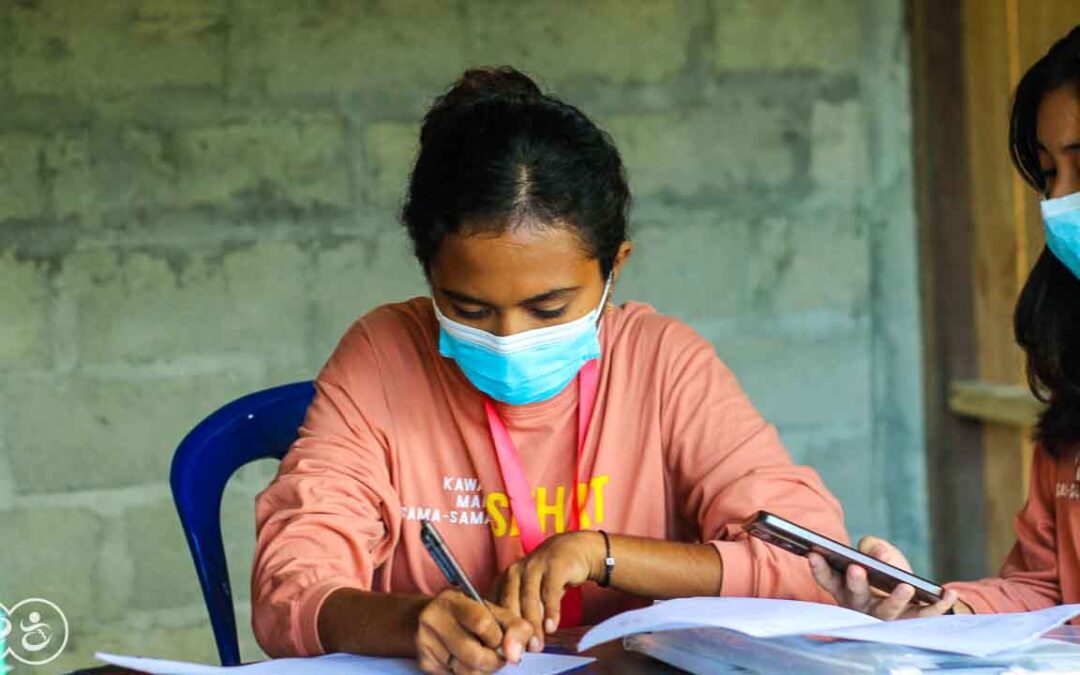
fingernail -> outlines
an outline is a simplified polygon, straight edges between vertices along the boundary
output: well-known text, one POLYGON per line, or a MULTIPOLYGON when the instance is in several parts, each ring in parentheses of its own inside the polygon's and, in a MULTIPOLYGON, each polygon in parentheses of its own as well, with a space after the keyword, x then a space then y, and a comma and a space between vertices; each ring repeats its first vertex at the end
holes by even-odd
POLYGON ((538 637, 533 636, 529 639, 528 646, 529 651, 534 652, 538 652, 542 650, 541 643, 538 637))
POLYGON ((507 659, 511 662, 516 664, 520 661, 522 654, 522 647, 517 641, 512 641, 507 648, 506 653, 507 659))
POLYGON ((547 618, 544 623, 545 631, 548 633, 554 633, 557 628, 557 624, 553 618, 547 618))

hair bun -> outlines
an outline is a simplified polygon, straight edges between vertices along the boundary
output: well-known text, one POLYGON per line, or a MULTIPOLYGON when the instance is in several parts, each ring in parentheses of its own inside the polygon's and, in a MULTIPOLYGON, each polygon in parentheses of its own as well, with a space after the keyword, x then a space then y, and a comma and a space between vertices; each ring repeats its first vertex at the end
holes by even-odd
POLYGON ((440 107, 449 108, 472 104, 481 100, 496 98, 516 100, 540 99, 544 94, 533 80, 518 70, 509 66, 467 69, 452 88, 441 98, 440 107))

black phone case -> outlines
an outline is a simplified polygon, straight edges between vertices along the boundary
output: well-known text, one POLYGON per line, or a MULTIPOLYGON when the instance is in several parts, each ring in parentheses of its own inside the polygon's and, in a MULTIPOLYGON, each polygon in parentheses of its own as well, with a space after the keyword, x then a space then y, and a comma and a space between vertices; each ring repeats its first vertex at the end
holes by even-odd
POLYGON ((817 533, 812 533, 824 541, 820 544, 809 541, 784 525, 793 525, 804 530, 811 531, 772 514, 760 512, 743 527, 751 535, 796 555, 805 557, 811 551, 821 554, 832 568, 843 574, 851 563, 859 565, 866 569, 869 586, 888 593, 901 583, 907 583, 915 589, 915 599, 921 602, 931 604, 941 599, 942 587, 918 576, 874 559, 867 562, 861 559, 864 555, 852 548, 817 533), (911 580, 900 578, 890 570, 909 576, 911 580))

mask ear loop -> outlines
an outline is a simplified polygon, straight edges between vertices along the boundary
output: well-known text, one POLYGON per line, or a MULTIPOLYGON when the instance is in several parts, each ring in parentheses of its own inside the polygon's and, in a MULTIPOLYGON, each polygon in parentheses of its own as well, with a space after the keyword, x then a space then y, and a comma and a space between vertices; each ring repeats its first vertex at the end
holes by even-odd
POLYGON ((613 274, 609 273, 605 285, 597 312, 596 325, 599 327, 607 306, 609 299, 609 293, 612 287, 613 274))

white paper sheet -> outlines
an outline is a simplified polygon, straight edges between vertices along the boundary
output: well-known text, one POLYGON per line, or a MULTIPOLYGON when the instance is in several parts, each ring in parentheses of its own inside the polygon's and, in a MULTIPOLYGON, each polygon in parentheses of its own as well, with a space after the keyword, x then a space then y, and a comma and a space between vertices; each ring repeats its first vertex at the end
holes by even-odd
POLYGON ((960 615, 887 622, 839 607, 795 601, 752 598, 690 598, 657 603, 650 607, 621 614, 599 624, 583 636, 578 646, 582 651, 603 642, 633 634, 685 628, 717 627, 735 630, 754 637, 776 637, 798 635, 819 635, 892 644, 976 656, 985 656, 1024 645, 1049 630, 1080 614, 1080 604, 1055 607, 1036 612, 989 615, 960 615))
POLYGON ((825 631, 821 634, 832 637, 900 645, 977 656, 986 656, 1033 642, 1041 635, 1080 614, 1080 604, 1053 607, 1033 612, 979 615, 954 615, 899 621, 825 631))
POLYGON ((584 635, 578 646, 579 650, 586 650, 595 645, 632 634, 686 628, 716 627, 736 630, 755 637, 767 637, 804 634, 809 628, 815 631, 880 623, 878 619, 845 608, 817 603, 759 598, 727 598, 703 597, 680 599, 660 602, 648 607, 619 614, 597 625, 584 635))
MULTIPOLYGON (((245 675, 331 675, 365 673, 376 673, 380 675, 414 675, 420 672, 413 660, 403 659, 367 657, 348 654, 333 654, 320 657, 269 660, 239 667, 228 668, 140 657, 122 656, 98 652, 94 658, 107 663, 153 675, 230 675, 235 673, 245 675)), ((539 653, 525 653, 519 666, 509 665, 497 672, 504 675, 555 675, 584 666, 596 659, 566 655, 539 653)))

